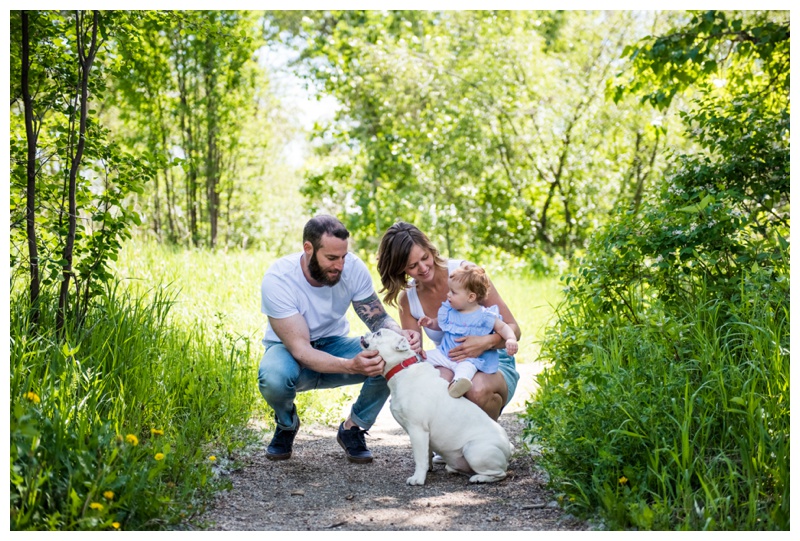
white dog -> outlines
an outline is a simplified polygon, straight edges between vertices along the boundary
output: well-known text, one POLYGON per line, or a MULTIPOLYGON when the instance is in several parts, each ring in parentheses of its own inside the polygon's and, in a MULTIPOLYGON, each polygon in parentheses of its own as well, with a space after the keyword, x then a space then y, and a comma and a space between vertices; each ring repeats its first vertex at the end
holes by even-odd
POLYGON ((452 398, 447 391, 447 383, 430 363, 419 362, 404 336, 383 328, 375 333, 368 333, 361 338, 363 348, 379 351, 385 363, 384 374, 391 392, 390 410, 395 419, 409 435, 415 462, 415 474, 407 479, 408 485, 424 485, 427 473, 431 466, 431 450, 445 458, 447 471, 471 474, 470 482, 477 483, 495 482, 505 478, 507 467, 513 448, 504 429, 475 404, 465 398, 452 398))

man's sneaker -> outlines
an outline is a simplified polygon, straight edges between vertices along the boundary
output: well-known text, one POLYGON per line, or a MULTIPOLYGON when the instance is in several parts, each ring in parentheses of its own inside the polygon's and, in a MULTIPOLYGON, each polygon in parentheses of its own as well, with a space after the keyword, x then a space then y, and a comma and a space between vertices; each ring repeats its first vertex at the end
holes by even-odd
POLYGON ((472 388, 472 383, 469 379, 465 378, 459 378, 452 381, 448 387, 448 391, 450 396, 455 398, 459 398, 461 397, 472 388))
POLYGON ((432 463, 438 465, 446 464, 446 460, 439 454, 434 452, 433 455, 432 459, 432 463))
POLYGON ((367 431, 360 428, 357 425, 345 431, 344 422, 339 425, 337 437, 337 441, 345 451, 348 461, 355 463, 370 463, 373 459, 372 453, 367 449, 365 441, 365 435, 367 431))
POLYGON ((276 430, 271 442, 267 448, 266 455, 269 460, 285 460, 290 458, 292 454, 292 447, 294 439, 299 429, 299 418, 296 430, 286 430, 276 426, 276 430))

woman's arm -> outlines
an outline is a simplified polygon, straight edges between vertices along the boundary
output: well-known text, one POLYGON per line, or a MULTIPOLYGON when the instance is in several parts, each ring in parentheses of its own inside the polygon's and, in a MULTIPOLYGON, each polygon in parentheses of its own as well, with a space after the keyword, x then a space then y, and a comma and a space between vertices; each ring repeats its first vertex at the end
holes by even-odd
POLYGON ((426 357, 423 341, 422 330, 417 321, 411 314, 409 302, 405 291, 402 291, 399 296, 398 303, 398 310, 400 321, 400 325, 402 329, 414 332, 419 336, 419 350, 415 349, 415 350, 424 360, 426 357))
POLYGON ((490 279, 490 292, 486 299, 481 304, 484 306, 488 306, 497 305, 504 322, 512 328, 517 340, 519 340, 521 336, 521 331, 512 313, 504 301, 490 279))

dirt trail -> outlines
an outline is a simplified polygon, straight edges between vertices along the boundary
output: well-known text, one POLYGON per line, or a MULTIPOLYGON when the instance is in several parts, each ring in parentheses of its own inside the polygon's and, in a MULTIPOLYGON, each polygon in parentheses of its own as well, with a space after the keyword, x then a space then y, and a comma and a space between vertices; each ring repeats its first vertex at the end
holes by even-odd
POLYGON ((516 448, 509 466, 509 477, 497 484, 471 485, 465 476, 446 473, 443 465, 436 465, 423 486, 408 486, 405 482, 414 469, 408 436, 393 418, 387 405, 368 434, 367 443, 376 458, 372 464, 362 465, 348 463, 336 441, 336 427, 303 425, 295 441, 293 458, 278 462, 267 461, 262 451, 240 459, 245 466, 229 475, 234 489, 219 494, 205 514, 193 522, 192 529, 247 531, 304 530, 322 531, 333 530, 585 530, 587 525, 564 513, 558 506, 552 493, 545 488, 546 478, 519 442, 522 426, 518 416, 535 385, 533 376, 539 367, 535 364, 519 365, 521 380, 513 401, 505 410, 500 420, 516 448))

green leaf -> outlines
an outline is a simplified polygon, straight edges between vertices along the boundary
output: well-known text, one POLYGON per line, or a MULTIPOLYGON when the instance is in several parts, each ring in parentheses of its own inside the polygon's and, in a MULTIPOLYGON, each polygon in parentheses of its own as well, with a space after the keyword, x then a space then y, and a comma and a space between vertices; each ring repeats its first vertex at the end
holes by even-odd
POLYGON ((73 357, 80 349, 80 344, 79 344, 74 348, 70 348, 70 346, 66 343, 65 342, 62 346, 61 351, 64 356, 65 357, 70 358, 68 357, 73 357))
POLYGON ((710 204, 716 201, 715 197, 713 195, 709 194, 702 199, 698 205, 700 211, 704 209, 710 204))

